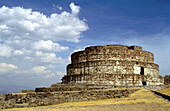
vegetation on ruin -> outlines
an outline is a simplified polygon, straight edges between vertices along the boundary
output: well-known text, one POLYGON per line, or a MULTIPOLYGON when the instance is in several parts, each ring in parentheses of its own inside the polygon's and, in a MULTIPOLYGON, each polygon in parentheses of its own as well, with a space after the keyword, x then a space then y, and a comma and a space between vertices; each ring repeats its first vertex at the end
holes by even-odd
POLYGON ((163 78, 168 79, 170 80, 170 75, 164 75, 166 76, 163 78))
POLYGON ((164 80, 164 84, 167 85, 169 84, 170 86, 170 75, 165 75, 164 80))

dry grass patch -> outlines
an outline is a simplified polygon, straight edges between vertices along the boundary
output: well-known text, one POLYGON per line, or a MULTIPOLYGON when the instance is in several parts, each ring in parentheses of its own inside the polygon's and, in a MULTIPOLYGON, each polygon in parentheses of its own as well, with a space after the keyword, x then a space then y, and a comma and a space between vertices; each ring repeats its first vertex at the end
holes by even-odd
POLYGON ((15 93, 13 94, 24 95, 28 93, 26 93, 15 93))
POLYGON ((170 96, 170 86, 167 88, 156 90, 155 91, 162 93, 166 95, 170 96))
POLYGON ((134 111, 136 110, 141 111, 146 110, 146 108, 150 109, 151 111, 153 110, 157 111, 161 110, 165 111, 169 109, 170 109, 170 103, 161 98, 156 97, 150 90, 142 89, 138 91, 137 91, 134 93, 129 96, 131 97, 119 98, 106 99, 95 101, 76 102, 61 103, 61 104, 40 107, 28 108, 21 108, 9 109, 7 110, 14 111, 90 111, 88 110, 95 111, 100 111, 105 110, 110 111, 108 110, 122 111, 120 110, 134 111), (142 110, 140 109, 143 108, 142 110))

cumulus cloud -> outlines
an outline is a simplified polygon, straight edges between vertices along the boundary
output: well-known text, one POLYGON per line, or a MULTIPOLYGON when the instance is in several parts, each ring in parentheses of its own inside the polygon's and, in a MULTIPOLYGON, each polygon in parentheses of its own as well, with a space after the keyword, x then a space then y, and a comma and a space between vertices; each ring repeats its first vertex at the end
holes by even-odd
POLYGON ((85 48, 77 48, 79 49, 75 49, 73 52, 73 53, 76 52, 85 50, 85 48))
MULTIPOLYGON (((42 78, 57 78, 57 76, 62 76, 64 73, 61 71, 53 71, 50 69, 56 67, 54 66, 51 67, 51 65, 49 66, 35 66, 30 69, 26 70, 16 70, 15 73, 25 75, 33 76, 37 76, 41 75, 42 78)), ((12 76, 11 74, 10 76, 12 76)))
POLYGON ((54 11, 57 7, 57 9, 62 10, 63 8, 62 7, 58 5, 52 4, 54 11))
POLYGON ((61 10, 62 10, 62 7, 61 6, 57 6, 58 9, 61 10))
POLYGON ((50 69, 49 71, 45 66, 35 66, 37 67, 33 67, 32 70, 33 71, 38 74, 51 73, 50 69))
POLYGON ((6 45, 2 44, 0 44, 0 56, 9 57, 10 57, 12 52, 12 48, 6 45))
POLYGON ((22 59, 25 60, 30 61, 34 61, 34 58, 32 57, 26 56, 22 59))
POLYGON ((24 60, 31 60, 29 61, 39 60, 42 62, 52 62, 57 61, 60 63, 65 63, 65 61, 67 61, 60 57, 57 57, 56 52, 65 51, 69 49, 69 47, 60 45, 58 42, 61 41, 78 42, 82 32, 87 30, 88 28, 87 24, 85 23, 84 19, 81 20, 78 16, 80 8, 81 7, 77 6, 73 3, 70 4, 71 12, 72 13, 64 11, 59 14, 55 13, 51 14, 52 15, 47 16, 42 13, 37 11, 33 11, 32 9, 25 9, 21 7, 14 7, 10 8, 3 5, 0 9, 0 53, 1 51, 0 56, 7 57, 11 57, 11 59, 14 55, 16 60, 18 55, 19 56, 24 60))
POLYGON ((53 53, 42 53, 41 51, 37 51, 39 52, 36 52, 36 56, 40 58, 43 62, 52 62, 56 61, 56 55, 53 53))
POLYGON ((80 36, 82 31, 87 31, 88 27, 84 21, 75 16, 79 13, 79 6, 74 5, 74 3, 71 3, 70 6, 72 13, 67 12, 65 11, 60 14, 54 13, 52 14, 48 17, 40 12, 34 11, 31 9, 26 9, 19 7, 7 8, 9 7, 4 6, 0 8, 0 31, 1 35, 0 36, 1 40, 10 39, 18 40, 22 39, 31 40, 41 40, 39 39, 56 41, 65 40, 70 41, 77 42, 80 36))
POLYGON ((68 59, 64 59, 60 57, 56 57, 56 54, 54 53, 42 53, 41 51, 37 51, 36 54, 37 58, 38 56, 37 60, 39 58, 42 62, 53 63, 58 63, 63 64, 68 62, 68 59))
POLYGON ((61 51, 65 51, 69 49, 69 47, 65 47, 58 44, 59 43, 54 43, 54 42, 50 40, 44 41, 45 40, 41 40, 39 41, 34 43, 33 48, 33 49, 40 50, 49 51, 56 52, 61 51))
POLYGON ((46 74, 45 78, 49 78, 56 77, 59 75, 63 75, 64 73, 59 71, 59 72, 52 73, 46 74))
POLYGON ((75 43, 79 42, 79 38, 82 37, 82 32, 88 30, 88 27, 84 18, 79 18, 78 15, 80 11, 80 7, 75 5, 74 3, 70 3, 71 12, 65 11, 60 5, 54 6, 62 12, 60 13, 53 13, 48 16, 40 12, 30 9, 26 9, 22 7, 8 7, 4 6, 0 7, 0 62, 2 62, 0 65, 0 74, 6 73, 6 75, 15 76, 15 77, 21 74, 24 77, 28 76, 26 77, 50 78, 58 76, 59 77, 64 73, 65 69, 65 65, 68 64, 69 60, 68 56, 65 51, 69 52, 69 47, 62 44, 70 42, 75 43), (43 74, 43 76, 39 75, 43 74))
POLYGON ((14 55, 22 55, 23 53, 23 52, 19 50, 15 50, 14 53, 14 55))
POLYGON ((85 46, 76 48, 78 49, 73 50, 73 52, 72 53, 85 50, 86 47, 90 47, 92 45, 87 45, 85 46))
POLYGON ((71 2, 70 7, 72 11, 72 14, 77 15, 79 13, 80 9, 80 7, 75 5, 76 4, 72 3, 71 2))
MULTIPOLYGON (((56 53, 62 51, 66 51, 70 48, 67 46, 63 46, 58 43, 60 41, 78 42, 82 32, 87 30, 88 28, 87 24, 85 23, 84 19, 81 20, 78 16, 80 8, 81 7, 77 6, 73 3, 70 4, 71 12, 68 12, 64 11, 59 14, 55 13, 51 14, 52 15, 47 16, 42 13, 37 11, 33 11, 32 9, 25 9, 21 7, 14 7, 10 8, 3 5, 0 9, 0 53, 0 57, 9 57, 13 58, 15 55, 15 59, 21 60, 21 56, 23 60, 34 61, 49 62, 54 63, 54 61, 60 63, 66 63, 64 62, 68 60, 60 57, 57 57, 56 53)), ((55 7, 58 7, 61 11, 62 7, 58 6, 55 7)))
POLYGON ((18 67, 12 64, 0 63, 0 74, 6 73, 12 71, 16 70, 17 68, 18 70, 18 67))

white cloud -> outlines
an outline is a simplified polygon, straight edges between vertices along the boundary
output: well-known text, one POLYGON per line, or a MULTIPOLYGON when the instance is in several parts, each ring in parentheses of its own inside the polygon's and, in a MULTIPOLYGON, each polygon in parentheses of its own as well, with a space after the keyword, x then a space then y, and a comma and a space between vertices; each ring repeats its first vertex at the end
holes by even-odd
POLYGON ((44 41, 45 40, 41 40, 39 41, 34 43, 33 48, 34 49, 39 50, 50 51, 54 52, 65 51, 69 49, 70 48, 62 46, 57 43, 54 43, 54 42, 50 40, 44 41))
POLYGON ((5 73, 16 70, 17 68, 18 70, 18 67, 12 64, 0 63, 0 74, 5 73))
POLYGON ((89 47, 93 45, 87 45, 82 47, 77 47, 77 49, 75 49, 72 53, 85 50, 86 47, 89 47))
POLYGON ((14 55, 22 55, 23 53, 23 52, 19 50, 15 50, 14 53, 14 55))
POLYGON ((85 48, 78 48, 80 49, 75 49, 73 52, 73 53, 76 52, 85 50, 85 48))
POLYGON ((57 9, 62 10, 63 8, 62 7, 58 5, 52 4, 54 11, 57 7, 57 9))
POLYGON ((59 14, 55 13, 52 14, 48 16, 44 15, 44 14, 37 11, 33 11, 32 9, 25 9, 21 7, 13 7, 11 8, 4 6, 0 8, 0 56, 7 57, 12 57, 9 59, 22 60, 27 60, 27 62, 31 62, 36 60, 36 62, 51 62, 53 63, 57 61, 60 63, 65 63, 66 60, 60 57, 57 57, 56 53, 62 51, 66 51, 70 48, 67 46, 63 46, 58 43, 58 41, 78 42, 82 32, 87 30, 88 26, 87 25, 83 19, 82 20, 77 16, 79 12, 80 7, 75 5, 74 3, 71 3, 70 6, 72 13, 64 11, 59 14), (41 52, 38 57, 37 52, 41 52))
POLYGON ((2 44, 0 44, 0 56, 8 57, 12 56, 11 55, 12 48, 6 45, 2 44))
POLYGON ((34 61, 34 58, 33 57, 25 56, 23 60, 34 61))
MULTIPOLYGON (((38 78, 48 77, 49 78, 58 76, 62 73, 56 73, 65 71, 65 65, 69 62, 69 58, 65 58, 68 56, 65 51, 69 51, 69 47, 62 45, 68 42, 79 42, 79 38, 83 35, 81 33, 89 29, 84 18, 82 19, 78 17, 80 7, 75 5, 74 3, 70 3, 71 12, 63 11, 60 13, 54 13, 48 16, 40 12, 29 9, 25 9, 21 7, 12 7, 12 8, 4 6, 0 8, 0 62, 4 62, 11 63, 11 65, 7 64, 2 67, 0 65, 0 74, 5 73, 9 76, 9 73, 14 76, 22 74, 24 78, 26 76, 33 77, 37 77, 43 74, 43 76, 38 78), (11 67, 12 63, 16 65, 16 67, 11 67)), ((60 10, 65 10, 58 6, 54 7, 60 10)))
POLYGON ((40 61, 47 62, 55 62, 56 60, 56 55, 53 53, 42 53, 41 51, 37 51, 36 54, 36 56, 40 58, 42 60, 40 61))
POLYGON ((75 5, 76 4, 72 3, 71 2, 70 7, 72 11, 72 14, 77 15, 79 13, 80 9, 80 7, 75 5))
POLYGON ((64 73, 59 71, 58 72, 46 74, 45 78, 49 78, 56 77, 59 75, 63 75, 64 73))
POLYGON ((56 63, 65 64, 67 63, 71 60, 69 58, 71 57, 69 57, 65 59, 64 59, 61 57, 57 57, 56 61, 58 62, 56 63))
POLYGON ((48 68, 55 68, 55 66, 51 64, 50 65, 49 63, 48 68))
POLYGON ((62 7, 61 6, 57 6, 58 9, 61 10, 62 10, 62 7))
POLYGON ((70 41, 77 42, 80 36, 82 31, 87 31, 88 27, 84 21, 75 16, 79 13, 79 6, 74 5, 74 3, 71 3, 70 6, 72 13, 67 12, 65 11, 60 14, 54 13, 52 14, 48 17, 40 12, 34 11, 31 9, 26 9, 19 7, 7 8, 9 7, 4 6, 0 8, 0 31, 1 35, 0 36, 1 40, 7 40, 5 39, 14 40, 18 40, 22 39, 31 40, 49 40, 56 41, 65 40, 70 41))
POLYGON ((54 71, 54 72, 50 70, 51 69, 45 66, 35 66, 30 69, 28 70, 17 70, 16 73, 18 74, 27 75, 31 76, 30 75, 35 77, 36 76, 42 75, 40 76, 43 78, 47 78, 56 77, 58 75, 64 74, 63 73, 59 71, 59 72, 54 71))
POLYGON ((49 71, 45 66, 35 66, 37 67, 33 67, 32 70, 33 71, 38 74, 51 73, 50 69, 49 71))
POLYGON ((48 74, 44 77, 47 78, 56 77, 56 74, 54 73, 50 73, 52 74, 48 74))
POLYGON ((68 62, 69 60, 68 59, 64 59, 60 57, 56 57, 56 54, 54 53, 44 53, 40 51, 38 51, 37 50, 36 55, 38 57, 37 60, 39 58, 42 62, 53 63, 57 63, 64 64, 68 62))

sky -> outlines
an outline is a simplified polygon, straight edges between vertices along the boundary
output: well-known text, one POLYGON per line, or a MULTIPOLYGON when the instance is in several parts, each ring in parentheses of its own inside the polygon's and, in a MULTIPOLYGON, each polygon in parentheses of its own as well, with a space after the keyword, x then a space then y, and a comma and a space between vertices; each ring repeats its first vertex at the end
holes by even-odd
POLYGON ((70 56, 75 51, 82 50, 88 46, 113 44, 130 45, 135 45, 142 46, 144 50, 154 53, 155 59, 155 63, 159 65, 161 77, 170 74, 169 64, 170 60, 170 0, 0 0, 0 92, 16 92, 22 89, 32 89, 36 87, 47 87, 57 82, 61 82, 61 78, 66 74, 66 67, 70 62, 70 56))

